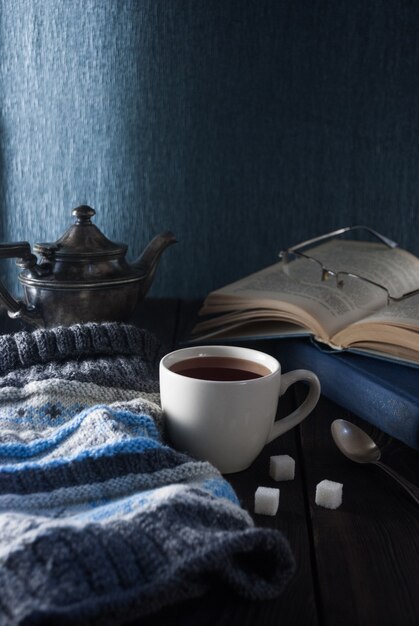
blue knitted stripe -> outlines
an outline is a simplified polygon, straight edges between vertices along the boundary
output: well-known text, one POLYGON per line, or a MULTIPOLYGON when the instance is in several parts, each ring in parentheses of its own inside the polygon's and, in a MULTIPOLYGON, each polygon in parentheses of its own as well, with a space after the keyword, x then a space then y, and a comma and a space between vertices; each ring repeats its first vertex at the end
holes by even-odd
POLYGON ((40 468, 44 473, 50 469, 68 465, 75 460, 81 461, 89 458, 96 459, 102 457, 112 458, 121 453, 141 453, 148 449, 157 448, 161 448, 162 444, 154 440, 144 437, 139 437, 106 445, 96 448, 89 448, 85 450, 76 457, 62 457, 54 459, 50 461, 42 462, 33 461, 16 464, 0 465, 0 475, 7 474, 19 473, 20 475, 27 470, 40 468))
MULTIPOLYGON (((166 505, 170 499, 181 496, 187 499, 189 487, 178 483, 172 485, 169 478, 168 484, 162 487, 158 487, 113 500, 103 498, 97 502, 91 501, 88 506, 84 506, 82 512, 76 512, 70 522, 99 522, 108 521, 114 518, 121 518, 135 513, 150 506, 154 508, 161 504, 166 505)), ((202 481, 196 484, 195 489, 199 488, 218 498, 222 497, 237 505, 239 502, 234 492, 224 479, 220 478, 202 481)))
MULTIPOLYGON (((163 487, 157 487, 128 496, 114 500, 103 499, 99 501, 98 506, 90 506, 90 509, 77 514, 75 519, 78 521, 88 520, 94 522, 107 520, 136 512, 149 506, 158 507, 161 503, 165 506, 170 499, 181 496, 187 498, 190 494, 188 485, 182 485, 178 483, 171 484, 169 479, 168 484, 163 487)), ((213 478, 209 480, 205 480, 199 483, 195 481, 195 489, 200 489, 217 498, 221 497, 232 502, 235 506, 239 504, 238 498, 231 487, 225 480, 220 477, 217 479, 213 478)), ((235 511, 241 514, 243 510, 239 509, 235 511)))
POLYGON ((227 499, 239 505, 239 501, 234 491, 229 483, 225 480, 221 480, 218 478, 208 478, 200 483, 200 487, 215 496, 227 499))
POLYGON ((0 511, 27 511, 38 512, 42 511, 42 515, 49 515, 48 511, 58 509, 60 517, 66 515, 71 507, 80 506, 88 502, 109 501, 113 499, 125 497, 131 494, 156 488, 171 484, 198 484, 202 488, 213 494, 235 501, 237 500, 234 492, 226 481, 220 479, 219 473, 210 463, 197 461, 189 461, 163 469, 159 466, 155 471, 140 473, 131 473, 118 477, 114 477, 96 482, 88 482, 74 486, 62 487, 46 492, 35 492, 31 494, 20 495, 8 493, 0 496, 0 511))
POLYGON ((102 405, 98 405, 93 408, 86 409, 77 415, 68 422, 57 429, 53 436, 49 437, 45 437, 39 440, 22 443, 6 443, 0 444, 0 457, 5 457, 24 458, 36 456, 57 446, 65 439, 75 432, 81 425, 86 418, 94 412, 102 410, 111 417, 119 420, 131 426, 133 435, 139 434, 143 437, 150 437, 157 440, 160 439, 158 431, 153 420, 148 416, 135 414, 128 411, 116 411, 102 405))
POLYGON ((136 450, 132 452, 120 451, 117 456, 112 454, 113 450, 106 451, 100 456, 91 456, 87 454, 82 458, 71 459, 71 463, 49 463, 45 473, 45 466, 35 463, 25 465, 25 472, 9 472, 6 466, 0 473, 0 493, 27 494, 41 492, 48 492, 61 487, 67 487, 99 482, 133 473, 147 474, 164 469, 174 468, 191 460, 189 457, 166 446, 159 446, 142 450, 140 455, 136 450))

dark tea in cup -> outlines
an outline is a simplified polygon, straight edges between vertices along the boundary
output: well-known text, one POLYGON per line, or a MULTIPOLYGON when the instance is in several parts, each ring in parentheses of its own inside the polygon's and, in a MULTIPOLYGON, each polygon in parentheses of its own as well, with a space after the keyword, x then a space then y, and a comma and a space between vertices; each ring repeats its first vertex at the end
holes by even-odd
POLYGON ((186 359, 177 363, 170 367, 170 370, 178 374, 188 377, 202 380, 217 381, 235 381, 250 380, 263 377, 272 373, 270 369, 259 363, 241 358, 214 356, 206 356, 186 359))

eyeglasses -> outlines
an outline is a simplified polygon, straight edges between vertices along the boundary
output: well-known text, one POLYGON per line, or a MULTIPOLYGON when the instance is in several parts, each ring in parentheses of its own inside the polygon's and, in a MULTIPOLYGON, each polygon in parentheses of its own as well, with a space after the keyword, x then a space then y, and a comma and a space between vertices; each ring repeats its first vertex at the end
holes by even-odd
MULTIPOLYGON (((407 297, 419 292, 419 288, 400 295, 391 295, 389 285, 378 282, 369 267, 363 260, 361 249, 355 263, 356 271, 336 270, 326 266, 323 261, 302 250, 314 245, 350 232, 363 231, 371 235, 379 241, 375 245, 378 253, 382 252, 386 253, 399 246, 396 242, 368 227, 359 225, 345 227, 305 241, 280 252, 278 256, 283 261, 283 271, 290 277, 301 282, 313 283, 334 280, 336 287, 341 289, 352 286, 356 289, 359 285, 359 281, 366 283, 374 290, 380 290, 381 294, 386 296, 387 304, 391 301, 400 301, 407 297), (358 272, 357 266, 362 267, 362 274, 358 272)), ((355 260, 352 254, 351 263, 355 260)))

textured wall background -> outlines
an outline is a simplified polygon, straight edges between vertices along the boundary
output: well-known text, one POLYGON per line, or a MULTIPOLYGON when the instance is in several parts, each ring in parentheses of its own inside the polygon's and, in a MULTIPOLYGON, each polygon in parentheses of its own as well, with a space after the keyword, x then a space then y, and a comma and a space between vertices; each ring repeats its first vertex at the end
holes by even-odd
POLYGON ((96 224, 111 238, 128 242, 133 257, 157 231, 172 229, 181 243, 165 252, 153 290, 154 295, 196 296, 274 261, 278 250, 299 240, 348 223, 363 222, 379 229, 419 254, 418 216, 419 114, 419 3, 414 1, 236 0, 0 0, 0 179, 2 240, 55 240, 68 226, 72 207, 86 202, 97 210, 96 224))

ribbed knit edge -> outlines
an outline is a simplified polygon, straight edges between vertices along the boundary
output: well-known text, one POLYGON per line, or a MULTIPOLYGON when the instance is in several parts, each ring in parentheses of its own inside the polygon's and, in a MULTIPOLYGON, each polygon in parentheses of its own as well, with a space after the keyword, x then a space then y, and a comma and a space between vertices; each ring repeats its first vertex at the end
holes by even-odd
POLYGON ((90 323, 86 324, 78 324, 68 327, 60 327, 49 329, 39 329, 31 332, 25 331, 10 335, 0 336, 0 376, 18 368, 25 368, 39 364, 44 364, 50 361, 60 361, 79 358, 85 355, 92 357, 103 355, 138 355, 157 365, 163 353, 160 344, 152 333, 144 329, 140 329, 132 325, 120 323, 90 323))
MULTIPOLYGON (((50 617, 55 616, 57 624, 115 624, 141 617, 177 601, 203 593, 208 589, 208 578, 214 577, 245 598, 252 600, 266 600, 278 597, 295 572, 295 561, 287 541, 278 531, 271 529, 248 528, 242 519, 235 519, 209 506, 204 496, 190 511, 187 503, 181 502, 182 495, 176 504, 164 503, 154 511, 133 518, 129 529, 121 522, 116 521, 109 527, 91 527, 87 533, 82 533, 76 528, 54 530, 37 541, 35 553, 33 546, 27 546, 22 552, 7 560, 7 572, 0 575, 6 607, 16 606, 17 612, 12 623, 28 624, 26 610, 32 611, 30 593, 31 579, 21 572, 31 572, 42 586, 46 584, 37 577, 44 574, 43 570, 35 570, 40 557, 60 573, 59 553, 79 564, 82 578, 79 583, 95 592, 94 598, 76 598, 67 605, 50 605, 46 610, 50 617), (106 571, 115 586, 101 594, 94 591, 97 579, 96 565, 99 561, 106 566, 106 571), (127 565, 127 575, 135 576, 135 580, 122 582, 119 562, 115 565, 112 554, 124 555, 127 565), (251 564, 255 554, 261 562, 273 562, 264 575, 251 564), (179 530, 185 526, 185 512, 186 508, 195 522, 190 534, 179 530), (160 542, 155 539, 153 528, 156 515, 161 527, 160 542), (22 603, 16 604, 16 594, 28 597, 28 608, 22 603), (176 553, 174 567, 169 565, 176 553)), ((38 620, 32 615, 31 624, 45 624, 42 608, 38 620)))

